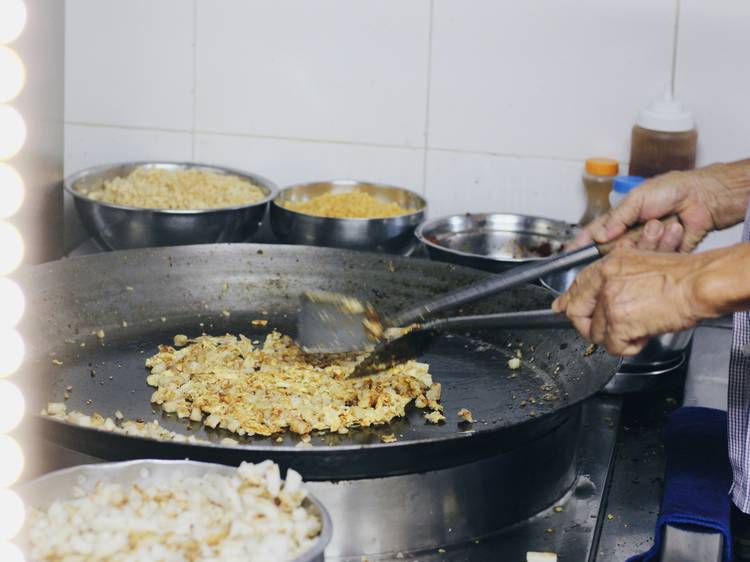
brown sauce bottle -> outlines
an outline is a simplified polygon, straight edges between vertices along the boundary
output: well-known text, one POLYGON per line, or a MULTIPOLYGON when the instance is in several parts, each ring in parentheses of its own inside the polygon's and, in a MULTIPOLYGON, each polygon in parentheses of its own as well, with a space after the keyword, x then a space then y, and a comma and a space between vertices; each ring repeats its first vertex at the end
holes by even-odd
POLYGON ((647 107, 640 111, 637 122, 632 131, 629 175, 651 177, 674 170, 687 170, 695 167, 697 144, 697 134, 691 112, 680 103, 672 98, 671 94, 666 93, 663 99, 656 100, 647 107))

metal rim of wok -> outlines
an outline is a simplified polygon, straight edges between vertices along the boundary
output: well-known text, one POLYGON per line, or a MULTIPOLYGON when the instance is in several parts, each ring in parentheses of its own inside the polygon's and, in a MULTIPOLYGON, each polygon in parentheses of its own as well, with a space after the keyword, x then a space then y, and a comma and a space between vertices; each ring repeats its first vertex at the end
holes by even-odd
MULTIPOLYGON (((340 291, 371 300, 385 312, 486 276, 484 272, 429 261, 313 247, 242 244, 220 244, 123 251, 69 259, 29 268, 19 277, 30 305, 23 329, 27 342, 25 387, 31 411, 38 411, 49 401, 62 401, 66 386, 73 386, 67 409, 112 416, 115 407, 128 418, 155 419, 149 399, 153 389, 146 384, 145 358, 155 352, 157 343, 171 343, 174 334, 201 329, 213 334, 242 332, 255 340, 275 327, 290 334, 301 291, 311 288, 340 291), (265 311, 270 324, 263 329, 249 325, 265 311), (103 341, 92 334, 99 328, 107 334, 103 341)), ((254 438, 242 445, 192 444, 133 437, 87 428, 36 415, 32 421, 45 438, 67 448, 108 460, 143 458, 190 459, 234 465, 271 458, 284 468, 293 467, 308 480, 345 480, 421 472, 454 466, 516 448, 556 428, 568 418, 571 408, 602 389, 616 371, 620 361, 599 350, 584 358, 587 343, 571 329, 441 335, 422 359, 430 363, 433 379, 442 383, 446 424, 426 424, 419 409, 408 407, 406 416, 383 426, 353 429, 349 434, 313 436, 313 447, 299 448, 297 435, 284 434, 282 444, 271 438, 254 438), (517 340, 536 347, 536 363, 525 362, 520 375, 513 377, 506 363, 517 340), (547 383, 558 399, 520 404, 547 383), (464 424, 456 415, 461 406, 470 409, 478 422, 464 424), (381 436, 396 433, 396 443, 380 443, 381 436)), ((553 297, 544 287, 525 286, 467 308, 463 312, 498 312, 545 307, 553 297)), ((163 427, 187 434, 184 421, 160 414, 163 427)), ((191 433, 216 441, 229 434, 199 428, 191 433)))
MULTIPOLYGON (((181 460, 144 459, 123 462, 81 465, 55 471, 23 484, 18 490, 28 506, 46 510, 53 502, 70 499, 75 488, 89 485, 98 481, 105 480, 109 483, 129 484, 149 480, 157 482, 171 475, 173 471, 179 471, 186 477, 200 477, 212 473, 228 476, 234 475, 234 469, 220 464, 181 460)), ((289 562, 311 562, 320 560, 333 535, 333 525, 330 515, 323 504, 309 491, 302 505, 321 520, 321 531, 312 547, 294 558, 289 562)), ((20 539, 25 540, 23 533, 20 539)))

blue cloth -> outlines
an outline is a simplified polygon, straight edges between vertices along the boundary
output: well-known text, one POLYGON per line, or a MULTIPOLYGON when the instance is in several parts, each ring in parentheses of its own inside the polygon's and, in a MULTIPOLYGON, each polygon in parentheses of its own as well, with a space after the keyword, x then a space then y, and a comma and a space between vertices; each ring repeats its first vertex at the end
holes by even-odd
POLYGON ((730 503, 729 492, 732 476, 727 447, 727 414, 723 411, 700 407, 683 407, 672 413, 664 429, 663 438, 667 458, 663 496, 654 536, 654 544, 650 551, 631 557, 628 562, 643 562, 658 560, 665 525, 671 524, 675 526, 720 533, 724 536, 723 562, 732 562, 732 545, 730 529, 730 503))

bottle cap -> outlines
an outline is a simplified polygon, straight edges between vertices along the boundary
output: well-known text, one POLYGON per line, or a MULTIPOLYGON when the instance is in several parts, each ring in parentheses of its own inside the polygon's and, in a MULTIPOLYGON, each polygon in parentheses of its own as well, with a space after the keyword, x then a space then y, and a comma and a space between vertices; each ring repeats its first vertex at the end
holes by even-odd
POLYGON ((588 174, 600 176, 616 176, 619 170, 619 165, 618 161, 613 159, 596 157, 587 159, 585 163, 585 170, 588 174))
POLYGON ((613 180, 613 191, 619 193, 625 194, 644 182, 646 178, 639 176, 616 176, 613 180))
POLYGON ((639 111, 637 121, 637 125, 645 129, 663 132, 683 132, 688 131, 694 128, 694 122, 692 113, 680 102, 674 99, 668 88, 663 97, 652 101, 648 106, 639 111))

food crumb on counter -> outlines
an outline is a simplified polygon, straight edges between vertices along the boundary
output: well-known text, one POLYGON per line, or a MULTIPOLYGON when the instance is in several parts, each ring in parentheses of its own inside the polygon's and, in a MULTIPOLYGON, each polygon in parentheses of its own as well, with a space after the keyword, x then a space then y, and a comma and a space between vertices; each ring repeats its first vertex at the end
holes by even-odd
POLYGON ((128 322, 126 320, 122 320, 122 322, 121 323, 123 328, 127 328, 128 326, 128 322))
POLYGON ((561 506, 556 506, 555 505, 554 510, 556 513, 560 513, 563 512, 563 507, 561 506))
POLYGON ((465 422, 474 423, 474 419, 472 414, 470 410, 466 408, 462 408, 458 411, 457 415, 462 418, 465 422))
POLYGON ((227 310, 222 310, 221 313, 224 317, 229 317, 231 316, 231 312, 227 310))
POLYGON ((80 345, 81 348, 85 348, 86 346, 86 342, 81 342, 80 345))
POLYGON ((251 325, 256 326, 265 326, 268 324, 268 320, 264 319, 256 319, 251 321, 251 325))
POLYGON ((278 436, 275 440, 276 442, 281 443, 285 440, 284 439, 283 436, 278 436))
POLYGON ((135 291, 133 290, 135 289, 131 286, 127 286, 125 287, 126 291, 131 292, 135 291))
POLYGON ((596 344, 591 343, 585 350, 583 356, 586 357, 590 356, 595 352, 597 348, 596 344))
POLYGON ((557 554, 552 552, 538 552, 528 551, 526 557, 526 562, 557 562, 557 554))
POLYGON ((509 359, 507 363, 508 367, 512 370, 516 370, 520 368, 521 366, 521 362, 520 358, 516 357, 512 357, 514 358, 509 359))
POLYGON ((447 551, 443 548, 439 548, 438 547, 437 552, 441 554, 445 554, 446 552, 447 551))
POLYGON ((167 321, 167 318, 163 316, 161 318, 160 316, 160 321, 164 323, 165 322, 167 321))
POLYGON ((105 337, 105 333, 103 329, 98 329, 94 334, 97 338, 102 339, 105 337))
POLYGON ((607 516, 607 520, 611 521, 615 519, 616 518, 614 514, 608 513, 607 516))
POLYGON ((114 417, 119 421, 123 420, 124 418, 124 417, 123 413, 119 410, 118 410, 114 412, 114 417))
POLYGON ((397 441, 397 439, 395 435, 391 433, 392 434, 386 434, 381 436, 380 440, 384 443, 393 443, 397 441))
POLYGON ((189 341, 189 339, 186 335, 182 334, 178 334, 173 337, 174 345, 178 347, 182 347, 186 345, 189 341))
POLYGON ((53 359, 51 360, 52 364, 59 366, 63 365, 63 362, 57 359, 53 359))

